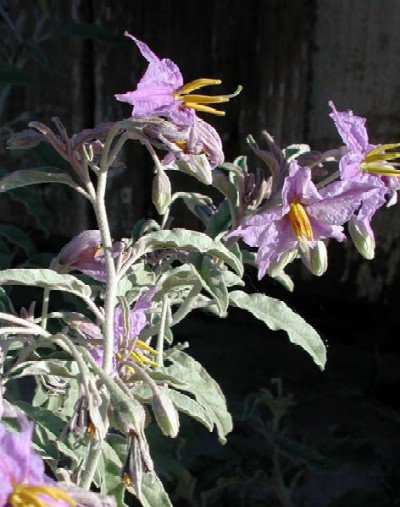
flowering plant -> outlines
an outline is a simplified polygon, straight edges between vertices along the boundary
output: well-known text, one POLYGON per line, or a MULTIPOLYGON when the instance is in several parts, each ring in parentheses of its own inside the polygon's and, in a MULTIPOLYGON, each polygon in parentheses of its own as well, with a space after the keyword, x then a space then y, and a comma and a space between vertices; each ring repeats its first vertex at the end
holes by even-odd
POLYGON ((129 494, 135 495, 144 506, 162 507, 172 505, 154 467, 147 431, 152 417, 165 437, 175 438, 180 430, 179 413, 190 415, 210 431, 215 429, 222 444, 233 427, 222 390, 201 365, 187 352, 188 344, 174 343, 173 328, 196 308, 227 318, 229 306, 245 309, 274 330, 285 330, 293 343, 302 347, 322 370, 326 361, 326 349, 317 332, 283 302, 260 293, 250 294, 243 290, 244 264, 257 266, 259 278, 270 276, 292 291, 294 285, 284 268, 299 257, 313 274, 320 276, 328 269, 327 240, 345 241, 347 223, 357 250, 368 259, 374 256, 374 235, 369 221, 380 206, 394 204, 398 181, 396 144, 370 146, 363 119, 348 112, 338 112, 332 102, 332 117, 345 145, 320 154, 301 144, 281 149, 269 134, 263 133, 268 149, 261 149, 251 136, 248 145, 266 164, 265 171, 249 172, 245 156, 225 163, 220 136, 198 113, 225 114, 210 104, 226 103, 240 92, 213 96, 191 93, 205 86, 222 84, 219 79, 200 78, 185 84, 178 66, 170 60, 157 57, 145 43, 127 33, 149 64, 136 89, 115 97, 134 106, 130 117, 69 136, 60 119, 54 118, 55 130, 35 120, 9 140, 9 148, 27 149, 46 142, 69 164, 69 171, 47 168, 16 170, 0 180, 1 193, 28 185, 55 182, 70 186, 92 205, 99 229, 83 231, 63 247, 47 269, 15 268, 0 272, 2 310, 0 314, 3 422, 0 428, 2 478, 1 505, 98 505, 125 505, 129 494), (161 219, 132 223, 132 236, 113 241, 105 205, 106 184, 125 143, 138 140, 148 151, 154 165, 152 199, 161 219), (183 170, 207 186, 214 186, 223 196, 216 205, 208 195, 191 192, 173 192, 168 173, 183 170), (34 286, 42 289, 42 301, 37 314, 34 305, 17 313, 9 297, 7 286, 34 286), (172 227, 171 209, 180 198, 204 226, 203 232, 172 227), (13 398, 9 385, 28 375, 35 377, 35 393, 30 404, 13 398), (56 290, 74 296, 72 307, 54 309, 53 296, 56 290), (11 433, 10 413, 17 415, 19 433, 11 433), (45 474, 41 457, 32 451, 31 444, 44 458, 54 479, 45 474), (35 420, 37 436, 32 439, 33 425, 25 417, 35 420), (331 162, 339 163, 339 171, 330 170, 331 162))

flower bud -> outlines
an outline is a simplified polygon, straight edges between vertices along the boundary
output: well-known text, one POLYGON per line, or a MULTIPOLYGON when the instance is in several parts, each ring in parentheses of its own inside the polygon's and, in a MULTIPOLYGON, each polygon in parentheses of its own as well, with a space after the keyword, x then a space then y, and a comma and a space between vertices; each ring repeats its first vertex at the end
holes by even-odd
POLYGON ((368 224, 364 221, 360 221, 356 218, 352 218, 349 222, 349 232, 353 242, 357 250, 365 259, 370 260, 374 258, 375 254, 375 241, 373 233, 371 229, 368 224))
POLYGON ((152 201, 156 208, 159 215, 164 215, 169 207, 171 200, 171 186, 170 181, 165 172, 159 167, 153 181, 152 192, 152 201))
POLYGON ((318 276, 322 276, 326 272, 328 264, 327 249, 323 241, 317 241, 315 246, 309 249, 308 254, 308 258, 304 259, 306 265, 313 275, 318 276))
POLYGON ((152 398, 152 405, 156 420, 160 428, 164 435, 174 438, 176 437, 179 431, 179 417, 178 413, 169 397, 164 393, 157 390, 154 394, 152 398))

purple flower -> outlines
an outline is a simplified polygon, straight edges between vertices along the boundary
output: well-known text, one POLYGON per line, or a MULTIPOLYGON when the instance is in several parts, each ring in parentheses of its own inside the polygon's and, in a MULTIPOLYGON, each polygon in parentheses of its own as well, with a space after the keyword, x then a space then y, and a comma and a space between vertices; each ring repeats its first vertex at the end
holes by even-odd
POLYGON ((201 119, 196 117, 192 126, 185 131, 181 130, 171 137, 171 132, 165 132, 164 140, 169 142, 169 152, 163 160, 163 164, 166 165, 176 160, 184 160, 189 163, 193 163, 193 155, 205 155, 209 162, 210 168, 213 169, 224 162, 224 156, 221 138, 215 129, 209 124, 201 119))
POLYGON ((42 459, 33 451, 31 446, 33 427, 33 423, 28 422, 25 418, 20 417, 20 432, 9 432, 4 425, 0 423, 0 505, 8 507, 21 507, 31 505, 42 507, 54 506, 59 507, 75 506, 76 504, 64 490, 60 489, 55 481, 46 476, 42 459))
MULTIPOLYGON (((158 352, 138 338, 148 323, 146 312, 150 308, 155 292, 155 286, 141 293, 138 298, 134 306, 129 312, 127 327, 125 321, 125 313, 121 307, 117 307, 115 311, 114 324, 114 345, 113 370, 115 371, 120 361, 131 360, 140 364, 146 364, 157 367, 157 363, 152 360, 149 355, 157 355, 158 352)), ((75 319, 72 325, 77 328, 90 339, 102 340, 101 328, 86 319, 75 319)), ((101 346, 93 346, 90 350, 91 354, 99 365, 102 365, 103 357, 103 350, 101 346)))
POLYGON ((147 45, 126 31, 125 35, 135 42, 142 55, 149 63, 147 70, 138 84, 136 90, 121 94, 114 95, 117 100, 128 103, 134 106, 132 116, 161 115, 168 116, 177 124, 189 125, 193 124, 195 117, 195 110, 221 115, 226 114, 208 105, 209 104, 226 102, 241 91, 241 87, 234 93, 230 95, 208 96, 195 94, 191 95, 191 92, 205 86, 221 84, 221 80, 204 78, 198 79, 184 84, 182 75, 177 65, 169 59, 161 59, 151 51, 147 45))
POLYGON ((373 238, 373 232, 370 226, 370 222, 375 212, 386 203, 389 206, 397 202, 397 191, 400 187, 399 177, 400 172, 393 167, 399 164, 392 161, 400 156, 399 152, 389 151, 399 147, 399 143, 393 144, 373 145, 369 143, 368 134, 365 125, 367 119, 354 115, 351 110, 341 112, 337 111, 333 102, 328 103, 332 109, 331 116, 343 141, 347 148, 347 152, 340 158, 339 167, 342 179, 346 180, 366 183, 375 186, 375 190, 369 193, 363 201, 359 212, 353 219, 354 223, 373 238), (385 198, 389 194, 389 201, 385 198))
POLYGON ((278 261, 284 253, 296 249, 304 259, 306 265, 310 265, 310 249, 316 248, 319 241, 329 238, 333 238, 342 242, 345 238, 342 226, 360 205, 363 198, 371 189, 370 185, 345 181, 334 182, 318 190, 311 180, 311 169, 304 167, 299 167, 295 160, 289 166, 289 175, 285 180, 282 192, 282 204, 253 215, 248 218, 235 230, 230 233, 228 237, 240 236, 248 246, 258 247, 256 261, 259 267, 258 277, 261 279, 272 262, 278 261))
MULTIPOLYGON (((80 233, 67 244, 62 249, 54 261, 52 268, 61 273, 66 273, 73 270, 77 270, 99 281, 106 281, 106 272, 104 252, 101 243, 101 236, 99 230, 87 230, 80 233)), ((120 248, 120 242, 113 243, 113 249, 114 257, 118 255, 120 248)))

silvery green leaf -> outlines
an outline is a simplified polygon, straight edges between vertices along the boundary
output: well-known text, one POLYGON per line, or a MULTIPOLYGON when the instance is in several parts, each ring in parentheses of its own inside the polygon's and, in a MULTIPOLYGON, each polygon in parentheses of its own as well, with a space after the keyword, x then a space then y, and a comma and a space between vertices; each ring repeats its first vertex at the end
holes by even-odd
POLYGON ((91 294, 91 290, 89 286, 84 284, 84 283, 74 276, 69 274, 61 274, 49 269, 9 269, 0 271, 0 286, 9 285, 17 285, 43 287, 49 288, 53 290, 59 290, 68 292, 88 298, 91 294))
POLYGON ((204 256, 203 257, 199 271, 203 285, 213 298, 218 307, 221 317, 226 316, 229 301, 228 292, 223 274, 223 270, 210 259, 210 257, 204 256))
POLYGON ((31 419, 35 420, 35 434, 37 433, 38 437, 33 439, 33 444, 41 453, 47 453, 46 449, 50 442, 54 442, 61 453, 70 457, 75 461, 78 459, 75 450, 69 445, 68 441, 60 440, 60 435, 62 431, 67 423, 66 419, 62 418, 60 413, 56 414, 56 413, 38 406, 34 407, 28 403, 21 401, 14 403, 31 419), (46 441, 42 440, 43 435, 46 435, 46 441), (40 427, 40 432, 36 431, 40 427))
POLYGON ((211 184, 213 180, 212 171, 210 164, 205 154, 198 155, 192 155, 190 158, 190 163, 183 159, 179 159, 171 165, 173 166, 176 165, 179 170, 194 177, 199 181, 207 185, 211 184))
POLYGON ((173 507, 168 495, 165 490, 161 481, 156 474, 144 474, 142 479, 141 488, 141 496, 140 500, 143 507, 173 507))
POLYGON ((136 242, 133 248, 133 259, 137 259, 146 254, 155 250, 164 249, 174 249, 194 252, 198 252, 214 256, 223 261, 241 276, 243 272, 243 268, 237 257, 224 246, 220 241, 214 240, 205 234, 200 232, 183 229, 175 229, 173 230, 161 230, 142 237, 136 242))
POLYGON ((224 199, 212 216, 207 226, 206 232, 210 237, 215 238, 221 234, 227 231, 231 224, 231 208, 227 199, 224 199))
POLYGON ((286 147, 286 148, 282 150, 287 161, 290 162, 295 159, 300 155, 302 154, 310 151, 310 146, 306 144, 293 144, 286 147))
POLYGON ((0 181, 0 192, 5 192, 14 189, 31 185, 45 183, 59 183, 67 185, 75 189, 81 188, 72 179, 69 175, 54 168, 50 167, 45 167, 47 168, 17 170, 4 177, 0 181))
POLYGON ((209 431, 213 431, 214 424, 211 418, 207 412, 205 408, 192 398, 184 394, 174 390, 170 389, 168 391, 168 395, 171 400, 175 406, 177 410, 193 418, 205 426, 209 431))
POLYGON ((245 286, 245 282, 242 280, 243 279, 231 271, 229 270, 222 270, 221 273, 223 277, 226 287, 230 287, 238 285, 239 286, 245 286))
POLYGON ((72 372, 70 366, 70 362, 54 360, 39 360, 37 361, 27 361, 19 364, 11 370, 10 375, 11 378, 17 378, 29 375, 54 375, 66 378, 75 378, 78 371, 72 372))
POLYGON ((323 370, 326 362, 326 349, 322 340, 316 330, 301 317, 292 310, 283 302, 274 298, 261 294, 250 294, 240 291, 234 291, 229 294, 231 305, 247 310, 257 318, 265 323, 271 330, 282 330, 286 331, 291 342, 301 346, 304 350, 310 354, 316 364, 323 370))
POLYGON ((191 286, 197 282, 198 278, 192 265, 190 264, 186 264, 176 268, 172 268, 160 277, 159 284, 163 293, 168 292, 176 288, 191 286))
POLYGON ((211 217, 215 211, 215 207, 211 198, 210 197, 199 193, 191 192, 178 192, 173 195, 173 201, 178 199, 182 199, 185 204, 190 211, 205 225, 209 223, 211 217))
POLYGON ((207 372, 202 365, 184 352, 175 349, 165 356, 174 364, 164 369, 167 373, 180 380, 187 383, 187 387, 183 389, 193 394, 196 400, 205 410, 211 420, 215 425, 217 430, 220 442, 225 444, 227 435, 232 429, 232 419, 227 409, 225 398, 218 384, 207 372))

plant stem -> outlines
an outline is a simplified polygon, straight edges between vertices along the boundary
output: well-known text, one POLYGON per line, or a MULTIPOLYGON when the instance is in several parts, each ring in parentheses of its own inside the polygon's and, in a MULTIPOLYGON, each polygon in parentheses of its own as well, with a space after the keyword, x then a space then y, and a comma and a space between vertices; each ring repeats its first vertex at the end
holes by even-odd
POLYGON ((83 471, 79 482, 81 487, 85 489, 89 490, 97 467, 98 461, 102 451, 101 447, 94 448, 95 443, 93 439, 90 442, 87 459, 85 465, 86 465, 83 471))
POLYGON ((164 341, 164 336, 166 324, 167 315, 169 308, 169 299, 167 294, 164 294, 162 302, 162 310, 159 330, 157 339, 156 349, 158 353, 157 361, 160 368, 164 365, 163 361, 164 341))

